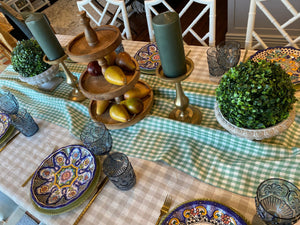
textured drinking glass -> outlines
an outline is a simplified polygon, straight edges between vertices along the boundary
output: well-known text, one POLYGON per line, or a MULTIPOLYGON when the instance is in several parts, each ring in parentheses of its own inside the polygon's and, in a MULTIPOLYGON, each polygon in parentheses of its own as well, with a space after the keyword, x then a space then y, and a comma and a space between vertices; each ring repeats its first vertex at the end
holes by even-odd
POLYGON ((18 101, 15 97, 10 91, 6 90, 1 90, 0 93, 0 110, 5 113, 8 114, 17 114, 17 113, 19 110, 19 105, 18 101))
POLYGON ((209 70, 210 76, 217 77, 221 77, 226 71, 226 69, 219 64, 217 60, 217 52, 215 47, 210 47, 207 51, 207 59, 209 70))
POLYGON ((17 114, 14 114, 10 115, 12 122, 12 123, 16 129, 20 131, 23 135, 29 137, 35 134, 39 129, 38 125, 36 123, 30 114, 31 113, 28 113, 26 109, 21 108, 17 114))
POLYGON ((104 173, 115 186, 121 190, 128 190, 132 188, 135 185, 136 181, 136 176, 132 166, 128 158, 125 154, 117 152, 114 153, 110 154, 105 158, 105 159, 103 163, 103 171, 104 173))
POLYGON ((112 146, 112 139, 111 135, 109 131, 103 123, 99 122, 97 122, 89 121, 87 125, 84 128, 80 136, 81 140, 86 147, 96 155, 103 155, 107 153, 111 150, 112 146))
POLYGON ((237 65, 240 59, 240 44, 239 42, 231 41, 223 41, 216 46, 217 54, 217 59, 219 64, 227 70, 237 65))
POLYGON ((295 224, 299 220, 300 216, 300 192, 298 188, 293 184, 288 181, 282 179, 276 178, 272 178, 262 182, 259 186, 257 190, 255 201, 256 205, 257 213, 264 222, 269 225, 283 225, 295 224))

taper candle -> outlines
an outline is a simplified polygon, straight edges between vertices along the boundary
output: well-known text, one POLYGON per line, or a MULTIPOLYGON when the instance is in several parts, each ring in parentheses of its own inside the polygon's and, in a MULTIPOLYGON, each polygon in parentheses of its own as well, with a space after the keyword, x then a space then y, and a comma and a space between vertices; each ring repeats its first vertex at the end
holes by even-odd
POLYGON ((62 47, 56 37, 46 17, 43 13, 33 13, 26 18, 25 22, 30 31, 41 47, 44 52, 47 56, 49 60, 55 60, 65 55, 65 53, 62 47))
POLYGON ((185 74, 187 70, 186 65, 184 49, 183 45, 182 34, 179 17, 176 12, 165 12, 154 17, 152 22, 156 41, 158 48, 162 67, 164 75, 171 78, 180 76, 185 74))

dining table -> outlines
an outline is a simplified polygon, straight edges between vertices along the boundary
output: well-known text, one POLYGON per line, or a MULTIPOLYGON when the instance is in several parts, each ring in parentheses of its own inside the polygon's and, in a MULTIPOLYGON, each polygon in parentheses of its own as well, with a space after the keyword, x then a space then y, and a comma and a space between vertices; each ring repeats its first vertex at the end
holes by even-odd
MULTIPOLYGON (((300 188, 300 102, 296 102, 296 118, 291 127, 277 136, 259 141, 250 140, 232 135, 217 122, 214 112, 215 94, 218 83, 210 79, 206 52, 209 47, 184 45, 184 49, 195 66, 190 76, 181 83, 185 94, 189 99, 189 103, 200 110, 202 114, 201 124, 192 124, 169 119, 169 113, 175 108, 174 101, 176 94, 175 85, 161 79, 154 74, 140 74, 140 79, 146 82, 152 89, 154 96, 154 103, 149 113, 139 122, 126 128, 110 130, 113 141, 112 152, 123 152, 128 156, 136 175, 136 184, 130 190, 122 191, 116 188, 113 183, 108 182, 78 224, 100 225, 127 224, 154 225, 158 217, 166 195, 172 195, 171 210, 184 202, 200 199, 213 201, 223 204, 237 212, 249 224, 263 224, 256 214, 255 197, 258 184, 271 177, 284 178, 300 188)), ((30 181, 24 188, 21 184, 36 170, 41 163, 55 148, 75 144, 81 144, 80 134, 85 124, 90 120, 89 109, 89 99, 79 102, 69 100, 68 95, 73 88, 64 81, 53 91, 42 90, 21 81, 10 64, 0 75, 0 87, 14 94, 22 107, 26 108, 34 118, 40 130, 30 138, 19 134, 0 154, 0 191, 6 195, 39 220, 48 225, 72 225, 88 203, 88 199, 70 211, 54 215, 43 213, 36 209, 32 201, 30 181)), ((137 51, 149 43, 140 41, 122 40, 124 50, 134 57, 137 51)), ((87 65, 66 60, 65 64, 78 79, 86 69, 87 65)), ((66 46, 73 36, 56 35, 62 46, 66 46)), ((65 77, 62 69, 57 76, 65 77)), ((241 59, 245 53, 242 48, 241 59)), ((249 51, 250 56, 256 51, 249 51)))

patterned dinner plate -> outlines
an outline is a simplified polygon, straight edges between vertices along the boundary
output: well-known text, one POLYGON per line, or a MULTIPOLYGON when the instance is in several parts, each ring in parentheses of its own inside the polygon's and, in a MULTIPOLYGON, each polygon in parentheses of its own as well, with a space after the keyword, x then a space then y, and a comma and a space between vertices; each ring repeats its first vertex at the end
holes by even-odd
POLYGON ((0 113, 0 141, 3 138, 10 127, 11 123, 10 117, 6 114, 4 113, 0 113))
POLYGON ((300 50, 292 47, 271 47, 266 49, 257 51, 256 53, 249 57, 254 61, 263 60, 274 62, 275 62, 281 65, 282 68, 286 70, 286 71, 290 76, 293 83, 296 84, 300 83, 300 50))
POLYGON ((49 155, 41 164, 36 171, 31 182, 31 196, 35 206, 41 212, 49 214, 56 214, 68 211, 80 205, 94 192, 99 181, 100 175, 100 171, 98 159, 86 148, 80 145, 70 145, 61 148, 49 155))
POLYGON ((160 58, 157 45, 155 44, 157 43, 150 43, 140 48, 142 49, 138 50, 134 56, 139 65, 141 72, 147 74, 155 74, 155 71, 157 67, 160 62, 160 58))
POLYGON ((192 200, 194 201, 189 201, 182 204, 178 206, 164 217, 160 223, 160 225, 207 225, 211 224, 218 225, 248 225, 243 218, 236 213, 236 212, 224 205, 213 201, 205 200, 192 200))

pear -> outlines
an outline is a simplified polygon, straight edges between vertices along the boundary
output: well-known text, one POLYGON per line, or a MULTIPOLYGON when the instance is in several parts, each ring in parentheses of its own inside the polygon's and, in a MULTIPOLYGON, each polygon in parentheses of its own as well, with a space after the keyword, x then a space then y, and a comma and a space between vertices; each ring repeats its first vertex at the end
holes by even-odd
POLYGON ((103 57, 105 58, 107 62, 107 66, 111 66, 115 64, 115 60, 117 55, 118 54, 114 51, 105 56, 103 57))
POLYGON ((120 67, 113 65, 115 66, 109 66, 106 70, 104 74, 104 76, 107 82, 109 82, 109 83, 121 86, 126 84, 126 77, 124 73, 120 67))
POLYGON ((130 120, 130 116, 127 110, 124 105, 119 104, 116 104, 112 105, 109 111, 110 117, 114 120, 121 122, 126 122, 130 120))
POLYGON ((134 87, 126 92, 124 94, 124 98, 126 99, 135 98, 139 98, 141 99, 148 95, 150 93, 150 89, 146 87, 146 86, 141 83, 136 83, 134 87))
POLYGON ((132 114, 136 114, 140 113, 143 109, 143 101, 141 99, 137 98, 129 98, 131 99, 127 99, 120 102, 120 104, 124 105, 128 111, 132 114))
POLYGON ((126 52, 121 52, 117 54, 115 61, 116 65, 117 65, 123 69, 127 71, 131 71, 129 72, 135 71, 136 67, 135 63, 132 60, 130 55, 126 52))
POLYGON ((96 103, 96 114, 100 116, 101 115, 104 113, 109 104, 109 100, 97 100, 96 103))

